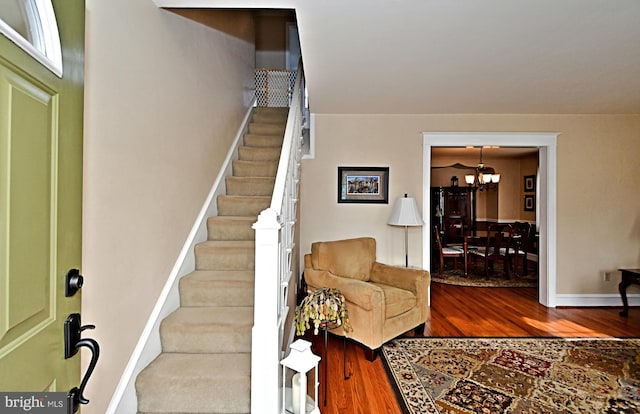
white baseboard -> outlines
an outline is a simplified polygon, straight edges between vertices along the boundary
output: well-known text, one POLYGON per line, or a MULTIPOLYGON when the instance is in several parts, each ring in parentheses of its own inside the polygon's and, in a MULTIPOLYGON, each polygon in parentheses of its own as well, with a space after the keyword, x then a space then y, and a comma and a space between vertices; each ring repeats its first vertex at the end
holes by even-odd
MULTIPOLYGON (((622 308, 622 301, 619 294, 556 294, 556 307, 562 306, 579 307, 618 307, 622 308)), ((629 306, 640 306, 640 294, 627 294, 629 306)))

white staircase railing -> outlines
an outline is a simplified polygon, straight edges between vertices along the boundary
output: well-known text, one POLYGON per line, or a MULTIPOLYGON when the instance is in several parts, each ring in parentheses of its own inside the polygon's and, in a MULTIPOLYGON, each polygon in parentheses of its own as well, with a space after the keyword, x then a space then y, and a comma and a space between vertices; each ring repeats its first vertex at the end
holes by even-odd
POLYGON ((302 138, 304 99, 304 83, 302 65, 300 65, 298 71, 289 111, 286 129, 270 207, 262 211, 253 227, 255 231, 255 280, 254 325, 252 331, 251 414, 271 414, 284 412, 281 388, 282 368, 279 363, 288 344, 284 344, 286 327, 285 323, 290 310, 288 305, 290 295, 295 295, 298 280, 296 235, 295 228, 296 223, 300 172, 300 162, 302 155, 302 138))

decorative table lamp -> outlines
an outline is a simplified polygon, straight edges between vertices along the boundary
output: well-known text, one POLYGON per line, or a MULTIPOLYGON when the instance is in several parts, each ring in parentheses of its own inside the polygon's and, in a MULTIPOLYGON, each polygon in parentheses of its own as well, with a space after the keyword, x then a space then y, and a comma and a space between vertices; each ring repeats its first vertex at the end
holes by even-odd
POLYGON ((403 197, 397 200, 391 215, 388 221, 388 225, 399 226, 404 226, 405 230, 405 266, 408 267, 408 226, 422 226, 424 223, 420 215, 415 198, 408 198, 406 192, 403 197))
POLYGON ((285 405, 285 413, 300 414, 320 414, 317 400, 318 390, 318 364, 321 358, 312 353, 311 348, 311 343, 302 339, 298 339, 290 345, 290 354, 280 362, 284 367, 282 375, 283 393, 283 401, 285 405), (286 387, 287 368, 295 372, 291 378, 291 387, 286 387), (307 396, 307 383, 313 380, 313 397, 307 396))

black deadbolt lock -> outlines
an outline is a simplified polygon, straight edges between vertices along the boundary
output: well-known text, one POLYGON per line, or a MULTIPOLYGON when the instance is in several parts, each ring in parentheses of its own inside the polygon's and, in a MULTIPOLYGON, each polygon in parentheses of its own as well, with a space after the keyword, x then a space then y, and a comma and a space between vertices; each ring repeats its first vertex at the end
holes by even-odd
POLYGON ((83 277, 80 273, 78 269, 70 269, 66 275, 65 284, 65 296, 70 297, 74 295, 83 285, 83 277))

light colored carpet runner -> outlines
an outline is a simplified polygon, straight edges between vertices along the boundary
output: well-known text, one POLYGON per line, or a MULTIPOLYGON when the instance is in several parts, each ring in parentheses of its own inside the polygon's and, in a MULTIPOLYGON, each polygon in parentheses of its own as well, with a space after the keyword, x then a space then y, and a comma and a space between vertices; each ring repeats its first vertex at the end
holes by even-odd
POLYGON ((218 216, 208 218, 208 240, 195 246, 196 270, 180 280, 181 307, 162 321, 160 329, 162 353, 138 375, 136 382, 139 414, 178 413, 238 414, 250 412, 250 391, 251 331, 253 323, 254 279, 254 231, 251 227, 260 212, 269 206, 282 144, 288 108, 256 108, 239 154, 239 159, 233 162, 233 175, 226 179, 227 194, 218 198, 218 216))

